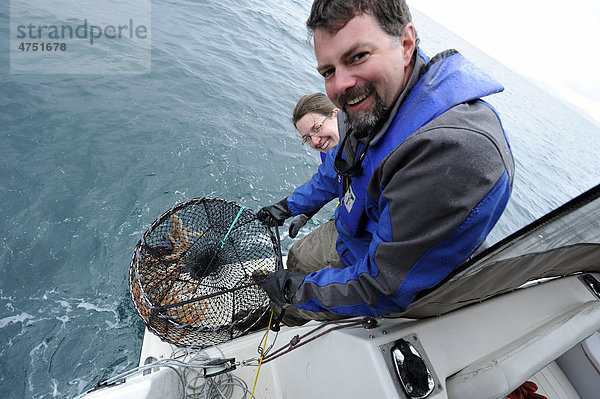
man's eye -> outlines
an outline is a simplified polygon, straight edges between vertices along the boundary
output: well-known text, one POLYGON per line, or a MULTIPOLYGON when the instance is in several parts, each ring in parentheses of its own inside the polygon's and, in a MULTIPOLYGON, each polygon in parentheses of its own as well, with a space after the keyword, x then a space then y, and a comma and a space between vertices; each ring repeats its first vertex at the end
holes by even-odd
POLYGON ((362 52, 357 54, 352 57, 352 62, 359 62, 363 60, 368 54, 367 52, 362 52))
POLYGON ((333 74, 334 70, 332 69, 328 69, 321 72, 321 75, 326 79, 330 78, 333 74))

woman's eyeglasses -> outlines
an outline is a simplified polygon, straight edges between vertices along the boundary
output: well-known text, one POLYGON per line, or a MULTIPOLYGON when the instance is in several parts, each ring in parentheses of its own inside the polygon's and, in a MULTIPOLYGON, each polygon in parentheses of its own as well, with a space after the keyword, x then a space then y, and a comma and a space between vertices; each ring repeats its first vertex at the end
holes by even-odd
POLYGON ((330 118, 333 113, 334 112, 332 112, 324 118, 322 122, 319 124, 314 126, 311 130, 312 133, 310 133, 302 137, 302 145, 306 144, 311 142, 312 138, 320 133, 324 124, 328 118, 330 118))

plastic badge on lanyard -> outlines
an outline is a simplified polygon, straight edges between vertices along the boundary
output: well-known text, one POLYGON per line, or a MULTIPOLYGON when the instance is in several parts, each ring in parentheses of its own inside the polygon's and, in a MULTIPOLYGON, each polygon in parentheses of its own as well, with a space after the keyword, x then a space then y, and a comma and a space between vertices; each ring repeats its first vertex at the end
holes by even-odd
POLYGON ((348 213, 350 213, 356 198, 354 192, 353 194, 352 186, 349 186, 348 189, 344 195, 342 202, 344 205, 348 213))

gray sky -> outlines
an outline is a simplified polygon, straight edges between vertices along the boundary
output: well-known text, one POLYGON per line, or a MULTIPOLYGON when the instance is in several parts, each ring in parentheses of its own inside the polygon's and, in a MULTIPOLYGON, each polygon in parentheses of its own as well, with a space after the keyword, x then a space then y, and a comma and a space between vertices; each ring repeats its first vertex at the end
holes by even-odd
POLYGON ((555 0, 506 0, 493 2, 477 0, 408 0, 409 5, 441 24, 516 72, 528 78, 556 96, 580 108, 600 126, 600 0, 572 0, 568 2, 555 0))

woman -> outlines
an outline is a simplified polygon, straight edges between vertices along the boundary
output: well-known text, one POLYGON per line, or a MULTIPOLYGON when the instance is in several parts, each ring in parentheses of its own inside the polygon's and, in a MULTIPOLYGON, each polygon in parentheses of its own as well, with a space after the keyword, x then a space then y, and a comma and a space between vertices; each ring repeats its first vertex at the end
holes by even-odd
MULTIPOLYGON (((313 93, 302 97, 295 106, 292 117, 292 121, 302 138, 302 145, 307 143, 313 148, 320 151, 321 161, 325 162, 327 152, 337 146, 339 141, 338 122, 337 118, 339 110, 324 93, 313 93)), ((325 245, 312 237, 321 237, 309 234, 293 244, 288 252, 287 265, 288 270, 303 272, 310 272, 306 265, 300 262, 300 259, 307 259, 310 263, 315 261, 311 260, 313 255, 319 260, 326 259, 325 267, 332 267, 341 268, 342 264, 337 253, 335 246, 325 245)), ((294 217, 290 223, 289 232, 289 238, 295 238, 300 230, 317 211, 310 214, 301 214, 294 217)), ((285 325, 303 325, 309 318, 305 316, 299 317, 287 314, 283 319, 285 325)), ((331 219, 317 228, 327 230, 336 235, 335 220, 331 219)), ((323 320, 331 320, 342 319, 347 317, 329 312, 322 312, 323 320)))
MULTIPOLYGON (((302 138, 302 145, 307 143, 313 148, 321 152, 321 159, 324 163, 326 152, 338 145, 339 139, 339 135, 337 121, 337 115, 339 110, 324 93, 313 93, 302 97, 295 106, 292 117, 292 121, 302 138)), ((290 224, 289 233, 290 238, 295 238, 301 228, 305 225, 312 215, 301 214, 295 217, 290 224)), ((325 223, 330 225, 329 228, 334 227, 333 223, 325 223)))
POLYGON ((321 152, 321 157, 324 161, 324 154, 338 144, 339 140, 339 136, 337 124, 337 114, 339 110, 324 93, 313 93, 302 97, 298 102, 293 112, 292 121, 294 125, 302 137, 302 144, 308 143, 313 148, 321 152))

